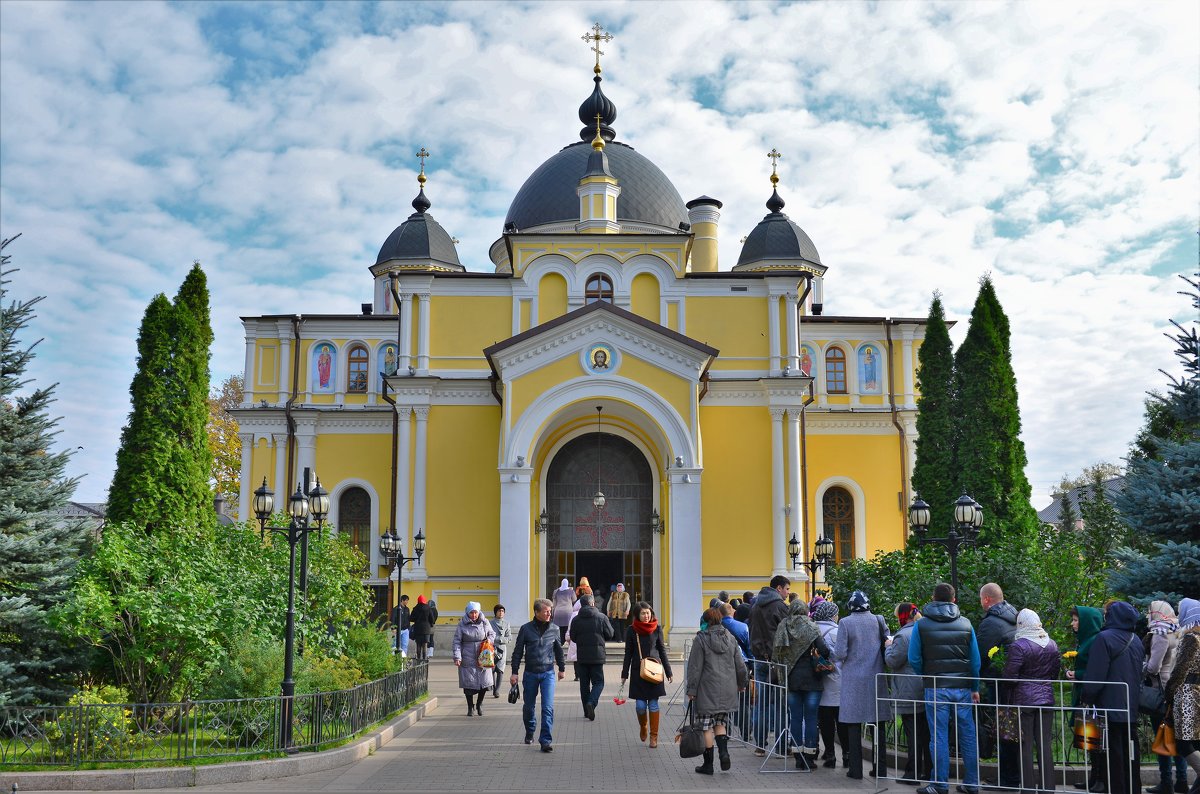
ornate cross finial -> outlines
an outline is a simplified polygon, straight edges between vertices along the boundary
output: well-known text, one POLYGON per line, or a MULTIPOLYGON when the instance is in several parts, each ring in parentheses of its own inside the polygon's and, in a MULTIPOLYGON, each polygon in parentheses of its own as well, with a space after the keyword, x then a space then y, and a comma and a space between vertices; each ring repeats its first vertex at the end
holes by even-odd
POLYGON ((426 178, 424 172, 425 159, 432 155, 422 146, 415 156, 421 160, 420 171, 418 178, 418 182, 423 186, 426 181, 426 178))
POLYGON ((614 38, 610 33, 604 32, 599 23, 595 23, 590 32, 583 35, 582 40, 593 45, 589 49, 596 53, 596 60, 594 71, 597 75, 601 72, 600 61, 600 56, 605 53, 599 47, 600 42, 606 42, 610 41, 614 38))
POLYGON ((772 160, 772 173, 770 179, 773 185, 777 185, 779 179, 777 175, 777 161, 783 156, 773 147, 771 151, 767 154, 768 158, 772 160))

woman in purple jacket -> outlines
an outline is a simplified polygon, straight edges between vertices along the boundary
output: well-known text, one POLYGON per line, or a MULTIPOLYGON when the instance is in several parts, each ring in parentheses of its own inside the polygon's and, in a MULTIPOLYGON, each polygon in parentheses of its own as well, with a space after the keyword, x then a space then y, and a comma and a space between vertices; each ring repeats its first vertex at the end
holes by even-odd
POLYGON ((1052 740, 1054 709, 1054 681, 1059 678, 1061 660, 1057 645, 1044 630, 1039 615, 1030 609, 1022 609, 1017 617, 1017 627, 1013 642, 1008 646, 1006 662, 1002 672, 1002 678, 1015 680, 1009 686, 1008 704, 1019 707, 1020 745, 1022 764, 1022 788, 1027 791, 1055 788, 1052 740), (1039 777, 1034 777, 1034 744, 1037 748, 1039 777))

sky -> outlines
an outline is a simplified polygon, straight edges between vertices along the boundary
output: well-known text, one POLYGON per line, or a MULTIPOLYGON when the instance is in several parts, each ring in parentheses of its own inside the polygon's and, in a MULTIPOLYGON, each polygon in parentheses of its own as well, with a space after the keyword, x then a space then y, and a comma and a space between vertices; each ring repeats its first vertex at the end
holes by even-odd
POLYGON ((127 415, 139 320, 154 294, 174 295, 194 260, 203 264, 211 290, 214 385, 244 365, 243 315, 354 312, 372 296, 369 268, 386 236, 412 211, 419 147, 427 147, 430 212, 455 238, 468 270, 491 271, 487 247, 499 237, 509 202, 535 167, 578 136, 577 106, 591 93, 593 57, 582 37, 596 21, 615 36, 603 46, 604 90, 617 107, 616 135, 660 166, 686 200, 704 194, 722 199, 720 268, 729 270, 770 195, 768 151, 777 147, 784 211, 810 234, 826 266, 825 314, 923 318, 939 290, 959 344, 982 276, 990 273, 1007 314, 1035 506, 1043 507, 1059 480, 1099 461, 1119 462, 1142 423, 1144 395, 1178 371, 1167 320, 1196 321, 1177 276, 1197 271, 1200 199, 1200 5, 1193 2, 587 3, 68 3, 0 1, 0 237, 14 237, 5 302, 45 295, 23 341, 41 340, 26 389, 57 383, 58 448, 73 451, 68 474, 80 477, 76 501, 104 502, 127 415))

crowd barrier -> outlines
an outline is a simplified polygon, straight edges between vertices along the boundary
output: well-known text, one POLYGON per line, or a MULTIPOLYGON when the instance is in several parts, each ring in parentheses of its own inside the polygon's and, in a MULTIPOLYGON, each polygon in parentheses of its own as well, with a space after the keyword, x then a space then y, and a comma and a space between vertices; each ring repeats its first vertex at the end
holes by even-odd
MULTIPOLYGON (((882 742, 889 759, 888 774, 876 778, 876 793, 885 789, 886 780, 930 783, 929 771, 920 769, 920 754, 910 755, 918 743, 934 732, 922 733, 921 720, 928 729, 930 712, 940 705, 947 718, 946 759, 940 758, 940 742, 931 740, 929 761, 935 769, 939 761, 948 761, 949 772, 946 784, 951 792, 968 781, 967 754, 959 744, 954 715, 956 705, 973 727, 977 768, 981 759, 998 762, 1002 754, 1015 753, 1013 770, 1019 775, 1019 784, 1006 786, 989 773, 988 789, 1031 792, 1074 790, 1073 783, 1092 779, 1096 772, 1105 780, 1113 780, 1115 757, 1133 758, 1136 774, 1136 744, 1128 729, 1108 725, 1127 720, 1130 693, 1125 683, 1105 683, 1100 686, 1117 690, 1120 709, 1071 706, 1076 685, 1073 681, 1021 679, 1021 683, 1050 684, 1055 704, 1040 706, 1011 705, 1008 701, 1012 680, 982 678, 980 703, 950 703, 932 693, 939 688, 961 688, 963 678, 924 676, 921 699, 894 697, 903 682, 920 676, 880 672, 879 691, 890 693, 877 698, 877 741, 882 742), (1128 745, 1124 754, 1110 752, 1117 737, 1128 745), (910 761, 913 778, 905 777, 910 761)), ((981 780, 977 771, 972 782, 981 780)))

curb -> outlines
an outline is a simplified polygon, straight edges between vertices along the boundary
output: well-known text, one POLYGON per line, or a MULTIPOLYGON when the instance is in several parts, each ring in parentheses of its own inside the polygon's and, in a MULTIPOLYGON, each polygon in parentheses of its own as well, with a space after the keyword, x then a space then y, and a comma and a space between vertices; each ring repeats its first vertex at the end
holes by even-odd
POLYGON ((191 767, 178 767, 100 770, 26 772, 0 775, 0 789, 7 790, 16 783, 20 790, 43 791, 99 791, 176 788, 246 782, 314 773, 348 765, 367 757, 422 719, 437 706, 437 698, 431 695, 423 702, 409 709, 372 733, 348 745, 323 752, 302 753, 286 758, 240 761, 191 767))

